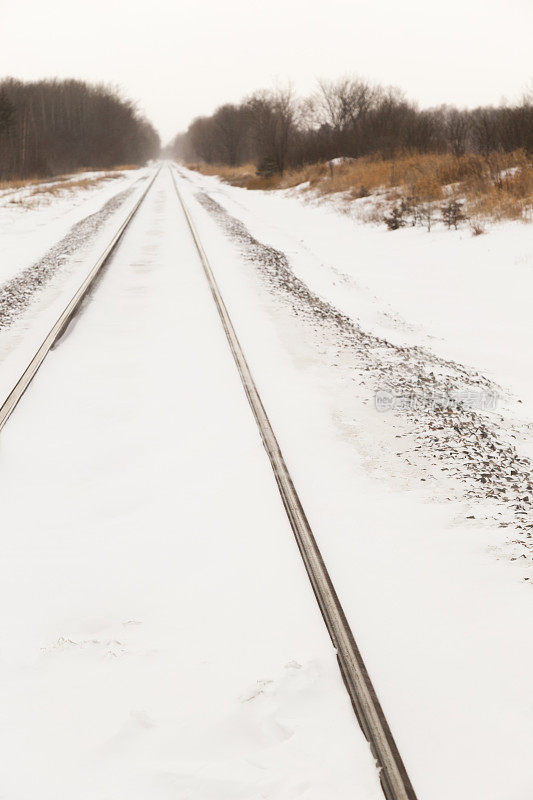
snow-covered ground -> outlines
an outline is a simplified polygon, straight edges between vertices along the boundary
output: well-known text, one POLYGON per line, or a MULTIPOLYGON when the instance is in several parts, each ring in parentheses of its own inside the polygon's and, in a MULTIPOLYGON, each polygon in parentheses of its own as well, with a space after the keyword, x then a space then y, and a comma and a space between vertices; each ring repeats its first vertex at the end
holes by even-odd
POLYGON ((0 676, 3 727, 0 781, 2 796, 11 800, 73 798, 191 798, 219 800, 302 797, 318 800, 328 797, 379 800, 382 794, 369 748, 358 727, 338 671, 335 656, 309 584, 169 175, 164 169, 133 222, 90 302, 48 359, 1 434, 2 522, 0 676))
POLYGON ((524 226, 508 225, 476 239, 465 233, 399 231, 399 235, 359 224, 327 207, 314 207, 280 193, 249 192, 182 170, 185 191, 296 484, 419 796, 436 800, 520 800, 528 795, 532 774, 530 753, 533 743, 531 682, 524 666, 532 659, 530 562, 526 559, 532 494, 513 495, 512 480, 530 480, 531 406, 528 343, 532 335, 525 297, 531 297, 531 270, 524 226), (501 386, 497 409, 460 408, 449 412, 457 427, 453 441, 442 432, 447 411, 377 413, 373 396, 384 376, 412 389, 415 374, 428 383, 426 391, 452 386, 475 395, 501 386), (504 330, 509 351, 496 342, 494 323, 504 330), (493 318, 500 283, 500 317, 493 318), (404 275, 387 282, 386 270, 404 275), (351 318, 339 322, 335 306, 351 318))
MULTIPOLYGON (((91 188, 68 189, 63 187, 54 195, 41 194, 29 206, 23 201, 33 191, 31 186, 12 192, 5 192, 0 201, 0 238, 2 255, 0 273, 0 397, 5 396, 72 295, 107 244, 112 234, 142 191, 148 173, 147 169, 127 170, 117 178, 102 181, 91 188), (9 199, 14 193, 21 202, 12 204, 9 199)), ((80 178, 93 178, 98 173, 83 173, 80 178)), ((72 181, 80 179, 77 174, 72 181)))
POLYGON ((334 195, 316 198, 309 194, 293 190, 267 192, 241 190, 189 171, 189 178, 208 187, 210 193, 246 224, 251 233, 286 253, 295 272, 315 291, 369 330, 394 342, 427 346, 439 355, 475 367, 529 405, 529 417, 533 419, 533 373, 528 367, 528 342, 532 334, 531 301, 533 294, 533 256, 531 225, 514 222, 495 224, 483 235, 474 237, 468 227, 450 231, 441 226, 430 232, 410 227, 390 232, 381 225, 357 222, 357 201, 350 205, 336 202, 334 195))
MULTIPOLYGON (((84 312, 50 356, 4 430, 0 448, 3 549, 0 583, 3 599, 0 663, 4 733, 0 782, 5 798, 127 798, 378 800, 381 794, 370 754, 353 716, 332 651, 165 167, 84 312)), ((381 231, 289 194, 249 192, 182 170, 181 188, 189 204, 289 468, 420 800, 526 800, 532 781, 531 588, 526 560, 528 500, 522 499, 531 452, 528 293, 531 298, 531 264, 524 227, 510 224, 473 239, 465 232, 381 231), (491 393, 498 385, 497 409, 461 407, 376 411, 375 389, 491 393)), ((140 183, 85 242, 0 334, 0 392, 7 387, 24 355, 142 188, 140 183)))
POLYGON ((0 191, 0 238, 2 249, 0 265, 0 282, 5 281, 35 261, 64 236, 73 226, 89 215, 97 211, 112 197, 128 188, 146 174, 145 168, 113 174, 113 178, 103 179, 86 189, 82 188, 69 189, 69 183, 78 183, 86 179, 90 181, 101 177, 101 173, 90 172, 78 173, 64 180, 49 183, 41 182, 17 189, 0 191), (54 187, 58 182, 61 187, 55 194, 45 192, 46 187, 54 187), (36 196, 31 195, 36 190, 40 191, 36 196))

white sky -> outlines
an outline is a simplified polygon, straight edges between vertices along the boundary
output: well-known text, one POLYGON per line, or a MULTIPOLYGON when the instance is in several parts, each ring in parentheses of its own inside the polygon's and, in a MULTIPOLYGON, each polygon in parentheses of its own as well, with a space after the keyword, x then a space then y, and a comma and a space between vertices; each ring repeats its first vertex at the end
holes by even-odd
POLYGON ((144 3, 122 0, 17 0, 0 0, 0 74, 29 79, 52 76, 74 77, 117 84, 136 101, 159 130, 165 143, 196 115, 210 112, 220 103, 237 100, 255 89, 291 80, 298 92, 309 92, 316 77, 332 78, 351 72, 381 83, 398 85, 423 106, 448 102, 468 106, 517 99, 533 76, 531 53, 533 5, 529 0, 405 0, 319 0, 148 0, 144 3))

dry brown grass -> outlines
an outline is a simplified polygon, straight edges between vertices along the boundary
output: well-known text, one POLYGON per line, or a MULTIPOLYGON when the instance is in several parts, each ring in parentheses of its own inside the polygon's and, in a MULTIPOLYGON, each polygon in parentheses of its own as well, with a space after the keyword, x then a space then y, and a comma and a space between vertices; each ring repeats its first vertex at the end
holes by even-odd
POLYGON ((189 169, 197 171, 204 175, 221 177, 228 184, 252 190, 270 190, 291 188, 308 180, 313 180, 313 185, 324 175, 327 169, 327 164, 314 164, 300 169, 286 170, 283 176, 275 175, 269 178, 257 175, 256 165, 250 162, 234 167, 218 164, 207 164, 203 162, 197 163, 190 163, 186 165, 189 169))
POLYGON ((14 191, 33 186, 60 184, 64 185, 68 184, 72 186, 83 188, 90 188, 94 183, 84 185, 84 181, 95 181, 106 180, 120 177, 119 173, 130 170, 139 169, 139 165, 133 164, 127 164, 123 165, 119 165, 108 168, 98 168, 82 167, 76 170, 74 174, 78 174, 88 172, 94 172, 101 173, 96 178, 82 179, 78 182, 70 181, 71 175, 65 174, 45 178, 34 176, 23 179, 15 179, 0 181, 0 191, 14 191))
POLYGON ((265 178, 257 175, 254 163, 234 167, 219 165, 191 164, 187 166, 207 175, 217 175, 230 184, 250 189, 274 190, 285 189, 304 184, 306 189, 311 189, 321 195, 345 193, 348 199, 357 199, 372 194, 380 196, 385 203, 393 203, 402 198, 408 198, 411 205, 437 203, 445 198, 457 198, 464 202, 466 217, 490 220, 514 219, 531 220, 533 205, 533 165, 522 149, 509 153, 492 153, 487 156, 469 153, 459 157, 451 154, 426 154, 406 153, 391 159, 370 156, 335 164, 318 163, 287 171, 282 175, 265 178))
POLYGON ((125 164, 121 165, 118 165, 111 168, 110 169, 110 170, 115 171, 126 171, 140 169, 140 165, 136 164, 125 164))
POLYGON ((229 184, 246 188, 250 188, 248 184, 250 180, 256 177, 256 166, 252 163, 247 163, 239 166, 233 167, 221 164, 213 165, 201 162, 187 164, 188 168, 208 176, 216 176, 220 177, 229 184))
POLYGON ((44 183, 51 179, 46 179, 34 177, 31 178, 23 179, 17 179, 2 181, 0 181, 0 191, 10 190, 15 191, 28 186, 33 185, 44 183))
POLYGON ((76 170, 76 173, 95 172, 109 172, 122 171, 135 170, 140 168, 140 165, 136 164, 124 164, 110 167, 81 167, 76 170))
POLYGON ((75 179, 69 176, 59 176, 54 179, 32 179, 12 181, 0 183, 0 189, 9 189, 6 201, 9 205, 19 206, 31 209, 40 198, 52 199, 76 190, 89 190, 107 181, 121 178, 122 172, 114 171, 109 171, 90 177, 75 179), (24 188, 31 190, 22 195, 11 198, 11 193, 24 188))
POLYGON ((487 183, 467 185, 465 191, 467 206, 470 216, 482 219, 502 220, 507 219, 520 219, 524 221, 531 221, 533 209, 533 165, 525 164, 513 171, 487 183))
POLYGON ((30 197, 34 197, 40 195, 49 195, 56 196, 66 191, 70 191, 80 189, 87 190, 95 187, 104 181, 116 179, 121 177, 119 173, 113 172, 107 172, 95 177, 90 177, 74 180, 64 179, 55 181, 52 183, 36 186, 30 193, 30 197))

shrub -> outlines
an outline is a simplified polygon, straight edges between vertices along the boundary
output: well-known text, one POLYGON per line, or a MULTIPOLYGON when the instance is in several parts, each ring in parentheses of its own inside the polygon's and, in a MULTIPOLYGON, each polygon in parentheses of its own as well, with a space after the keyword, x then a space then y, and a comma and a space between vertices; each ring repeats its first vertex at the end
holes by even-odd
POLYGON ((393 206, 390 214, 384 216, 383 219, 389 230, 396 230, 401 227, 405 226, 406 222, 404 218, 404 207, 402 203, 393 206))
POLYGON ((452 199, 441 206, 441 212, 443 221, 447 226, 451 230, 452 224, 457 231, 458 223, 464 220, 465 216, 463 212, 463 205, 455 199, 452 199))
POLYGON ((271 178, 279 172, 276 162, 268 158, 264 158, 258 165, 256 171, 257 176, 264 178, 271 178))

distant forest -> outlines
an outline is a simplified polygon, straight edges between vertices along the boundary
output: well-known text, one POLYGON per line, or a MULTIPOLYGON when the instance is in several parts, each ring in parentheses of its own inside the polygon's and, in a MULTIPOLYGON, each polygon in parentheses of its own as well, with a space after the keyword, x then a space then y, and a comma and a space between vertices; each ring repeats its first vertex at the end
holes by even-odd
POLYGON ((115 90, 108 87, 91 85, 79 80, 45 80, 34 82, 24 82, 11 78, 0 80, 0 179, 7 179, 50 176, 84 167, 95 168, 131 163, 141 164, 158 155, 160 146, 159 137, 150 123, 139 114, 132 102, 121 97, 115 90))
POLYGON ((421 110, 398 89, 381 87, 356 78, 344 78, 336 81, 320 81, 315 92, 307 98, 297 98, 291 89, 256 92, 239 103, 222 105, 210 116, 202 116, 193 121, 186 132, 178 135, 173 144, 173 155, 186 161, 200 160, 207 163, 233 166, 252 161, 263 176, 281 174, 287 169, 340 157, 356 158, 375 154, 389 159, 406 152, 425 153, 452 153, 458 157, 470 152, 485 155, 496 151, 507 152, 522 150, 529 154, 533 151, 533 106, 531 93, 516 104, 463 110, 450 106, 421 110))

